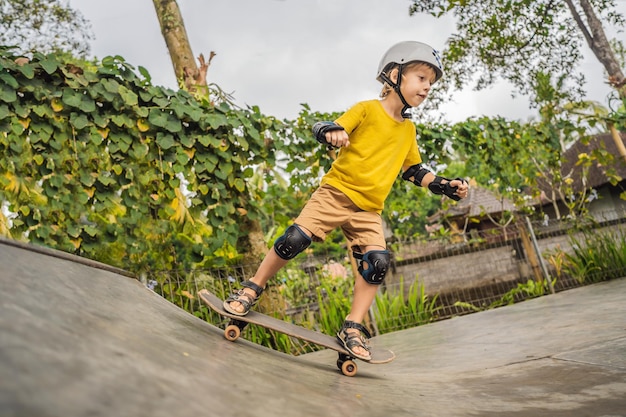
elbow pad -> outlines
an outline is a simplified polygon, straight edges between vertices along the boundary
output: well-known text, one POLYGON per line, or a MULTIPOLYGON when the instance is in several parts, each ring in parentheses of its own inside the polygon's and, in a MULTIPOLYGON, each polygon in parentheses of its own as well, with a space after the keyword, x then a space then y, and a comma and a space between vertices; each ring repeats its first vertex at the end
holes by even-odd
POLYGON ((430 171, 422 166, 421 164, 417 164, 410 167, 404 172, 402 176, 403 180, 413 182, 417 186, 421 186, 422 181, 425 175, 430 171))
POLYGON ((327 132, 338 130, 345 130, 343 127, 333 122, 321 121, 323 122, 318 122, 314 124, 312 130, 316 140, 322 144, 328 145, 328 143, 325 136, 327 132))

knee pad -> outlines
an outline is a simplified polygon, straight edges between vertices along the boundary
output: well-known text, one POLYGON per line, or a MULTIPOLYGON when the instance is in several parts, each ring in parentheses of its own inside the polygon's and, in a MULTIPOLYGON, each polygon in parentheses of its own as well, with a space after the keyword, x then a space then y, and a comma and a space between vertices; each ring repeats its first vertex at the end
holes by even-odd
POLYGON ((386 275, 388 269, 390 265, 390 252, 386 250, 373 250, 362 254, 355 252, 353 252, 355 258, 358 262, 358 271, 365 280, 367 282, 371 284, 378 285, 382 284, 386 275))
POLYGON ((288 260, 292 259, 307 248, 311 243, 312 241, 310 237, 300 229, 300 227, 294 224, 288 227, 283 235, 276 240, 274 244, 274 249, 277 255, 284 260, 288 260))

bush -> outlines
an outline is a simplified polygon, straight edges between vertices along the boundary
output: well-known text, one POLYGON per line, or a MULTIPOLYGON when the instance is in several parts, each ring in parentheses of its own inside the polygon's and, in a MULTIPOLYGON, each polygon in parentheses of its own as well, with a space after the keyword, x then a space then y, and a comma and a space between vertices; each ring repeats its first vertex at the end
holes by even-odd
POLYGON ((593 283, 618 278, 624 276, 626 272, 626 235, 622 229, 617 228, 610 231, 595 233, 591 231, 583 233, 583 237, 579 239, 575 237, 570 238, 573 253, 564 253, 564 262, 562 268, 562 272, 576 279, 581 284, 593 283))

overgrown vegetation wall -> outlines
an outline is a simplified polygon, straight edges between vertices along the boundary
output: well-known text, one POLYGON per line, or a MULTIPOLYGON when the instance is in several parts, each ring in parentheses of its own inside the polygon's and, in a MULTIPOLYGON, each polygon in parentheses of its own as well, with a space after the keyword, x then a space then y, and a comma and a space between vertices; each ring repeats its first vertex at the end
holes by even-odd
POLYGON ((32 60, 13 57, 5 50, 0 50, 0 204, 0 234, 45 245, 135 271, 145 268, 169 268, 224 261, 236 255, 236 246, 243 223, 257 216, 246 179, 252 175, 251 165, 273 160, 273 153, 267 146, 269 138, 283 126, 275 120, 260 115, 257 110, 238 110, 226 104, 217 105, 184 92, 152 86, 146 71, 140 67, 139 74, 119 57, 106 58, 100 65, 71 62, 57 56, 36 54, 32 60))

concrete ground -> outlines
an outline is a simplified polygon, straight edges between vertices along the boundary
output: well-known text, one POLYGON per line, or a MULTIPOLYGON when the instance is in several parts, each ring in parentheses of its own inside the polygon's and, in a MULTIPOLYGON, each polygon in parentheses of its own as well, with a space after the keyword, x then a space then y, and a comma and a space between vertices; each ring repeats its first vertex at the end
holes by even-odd
POLYGON ((336 355, 328 350, 295 358, 240 340, 234 343, 224 340, 221 330, 177 308, 136 281, 106 267, 57 252, 0 240, 0 417, 165 416, 253 416, 257 417, 404 416, 527 416, 626 417, 626 279, 593 285, 485 312, 473 314, 375 338, 373 344, 393 349, 398 359, 387 365, 359 364, 359 373, 353 378, 343 376, 335 366, 336 355))

